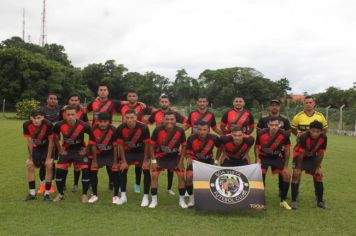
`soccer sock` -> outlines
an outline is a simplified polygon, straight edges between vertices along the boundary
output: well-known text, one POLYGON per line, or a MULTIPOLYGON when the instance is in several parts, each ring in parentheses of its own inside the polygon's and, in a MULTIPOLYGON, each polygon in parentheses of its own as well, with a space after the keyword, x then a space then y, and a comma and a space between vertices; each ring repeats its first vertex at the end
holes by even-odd
POLYGON ((189 195, 193 195, 193 185, 189 185, 191 186, 186 186, 186 190, 189 195))
POLYGON ((63 179, 65 174, 65 170, 63 169, 57 169, 56 172, 56 180, 57 190, 59 194, 64 195, 63 188, 63 179))
POLYGON ((283 184, 283 178, 282 174, 279 174, 279 180, 278 184, 279 188, 279 192, 281 195, 283 184))
POLYGON ((141 180, 142 170, 141 166, 135 166, 135 171, 136 181, 136 185, 140 185, 141 180))
POLYGON ((52 184, 52 182, 46 182, 45 185, 45 195, 49 195, 51 186, 52 184))
POLYGON ((113 183, 112 172, 111 168, 112 167, 106 166, 106 168, 109 180, 109 184, 112 184, 113 183))
POLYGON ((185 194, 186 188, 179 188, 178 191, 179 189, 179 194, 180 196, 184 196, 185 194))
POLYGON ((28 184, 30 192, 30 194, 34 196, 36 194, 35 189, 35 181, 29 181, 28 184))
POLYGON ((152 196, 156 196, 158 192, 158 189, 156 188, 151 188, 151 194, 152 196))
POLYGON ((126 192, 127 178, 127 171, 129 170, 125 170, 121 172, 120 173, 120 184, 121 192, 126 192))
POLYGON ((65 174, 63 178, 63 186, 66 187, 66 179, 68 174, 68 170, 69 169, 65 170, 65 174))
POLYGON ((171 190, 172 188, 173 182, 174 172, 169 170, 167 170, 167 180, 168 184, 167 186, 167 190, 171 190))
POLYGON ((114 196, 118 196, 120 184, 120 176, 119 171, 113 171, 112 174, 114 185, 114 196))
POLYGON ((82 193, 86 195, 89 187, 90 177, 90 173, 88 172, 90 172, 88 168, 84 168, 86 169, 82 169, 82 185, 83 191, 82 193))
POLYGON ((39 170, 39 176, 41 183, 45 182, 45 180, 46 170, 44 165, 42 165, 39 170))
POLYGON ((93 195, 96 195, 97 197, 97 193, 98 179, 98 171, 96 170, 91 170, 90 173, 90 182, 92 187, 93 195))
POLYGON ((318 202, 322 202, 323 200, 323 190, 324 192, 323 182, 315 181, 314 179, 315 193, 316 191, 317 200, 318 202))
POLYGON ((80 170, 74 170, 73 174, 74 172, 74 185, 78 186, 80 175, 80 170))
POLYGON ((292 182, 291 187, 292 201, 297 201, 297 198, 299 190, 299 183, 293 183, 292 182))
POLYGON ((280 183, 281 188, 280 191, 280 195, 281 201, 282 201, 286 200, 289 188, 289 184, 291 183, 287 182, 286 182, 282 180, 281 185, 280 183))
POLYGON ((149 194, 151 179, 150 171, 148 170, 143 170, 144 178, 144 194, 149 194))

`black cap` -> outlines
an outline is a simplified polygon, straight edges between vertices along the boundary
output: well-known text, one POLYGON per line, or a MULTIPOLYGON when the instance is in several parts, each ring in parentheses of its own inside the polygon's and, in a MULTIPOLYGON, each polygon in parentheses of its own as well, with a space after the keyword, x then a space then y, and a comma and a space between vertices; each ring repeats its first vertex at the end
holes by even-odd
POLYGON ((100 114, 99 112, 98 119, 98 120, 105 121, 109 121, 110 119, 110 114, 107 112, 101 112, 100 114))
POLYGON ((31 117, 42 116, 44 116, 44 113, 39 109, 33 109, 30 114, 31 117))
POLYGON ((270 104, 275 103, 280 104, 281 103, 279 99, 272 99, 270 102, 270 104))

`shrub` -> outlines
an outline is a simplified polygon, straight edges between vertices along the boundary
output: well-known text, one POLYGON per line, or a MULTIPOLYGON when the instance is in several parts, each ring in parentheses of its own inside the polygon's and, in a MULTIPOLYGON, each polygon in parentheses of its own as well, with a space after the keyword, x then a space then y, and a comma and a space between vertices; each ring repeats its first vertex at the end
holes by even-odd
POLYGON ((16 112, 17 116, 21 119, 29 119, 30 114, 32 110, 39 107, 40 103, 40 102, 34 99, 25 99, 16 103, 16 112))

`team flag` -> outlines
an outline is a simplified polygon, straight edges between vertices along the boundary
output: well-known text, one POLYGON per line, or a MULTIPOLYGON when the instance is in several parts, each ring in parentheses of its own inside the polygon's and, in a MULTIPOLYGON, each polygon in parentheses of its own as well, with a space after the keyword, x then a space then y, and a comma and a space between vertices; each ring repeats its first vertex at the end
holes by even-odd
POLYGON ((221 167, 207 164, 197 161, 193 161, 193 183, 194 189, 195 207, 197 210, 208 211, 233 211, 239 209, 249 209, 247 208, 262 209, 265 207, 265 200, 264 187, 261 168, 259 164, 254 164, 236 167, 221 167))

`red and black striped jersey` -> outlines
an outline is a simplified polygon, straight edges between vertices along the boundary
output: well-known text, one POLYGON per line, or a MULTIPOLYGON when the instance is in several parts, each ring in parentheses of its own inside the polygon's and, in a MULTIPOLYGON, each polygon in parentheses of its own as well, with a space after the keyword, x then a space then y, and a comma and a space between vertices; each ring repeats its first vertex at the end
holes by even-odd
POLYGON ((250 111, 243 109, 239 111, 235 109, 230 109, 223 114, 221 121, 221 126, 231 130, 236 126, 241 127, 241 128, 245 134, 246 133, 254 128, 254 119, 252 114, 250 111))
POLYGON ((307 131, 301 135, 298 140, 299 149, 297 150, 301 153, 305 153, 305 156, 313 156, 320 152, 325 152, 327 147, 327 136, 323 133, 321 133, 319 137, 317 139, 313 139, 311 136, 310 131, 307 131))
POLYGON ((122 120, 122 122, 124 122, 124 118, 126 111, 132 109, 136 111, 137 116, 137 120, 141 122, 145 121, 144 120, 144 115, 150 115, 153 113, 153 109, 151 107, 147 107, 143 108, 140 104, 136 103, 135 105, 131 106, 130 104, 122 105, 120 109, 122 120))
POLYGON ((97 124, 97 120, 99 113, 103 112, 107 112, 111 115, 110 118, 110 123, 112 123, 112 118, 115 112, 119 111, 119 107, 121 104, 122 103, 115 100, 107 100, 103 102, 98 100, 95 100, 93 101, 87 105, 86 110, 87 114, 88 113, 92 111, 93 113, 93 117, 92 124, 93 126, 97 124))
POLYGON ((29 120, 23 123, 23 134, 25 138, 31 138, 32 140, 32 144, 33 148, 36 148, 47 147, 49 139, 53 139, 53 126, 49 120, 44 119, 41 124, 40 126, 35 126, 31 120, 29 120))
POLYGON ((197 110, 198 111, 194 111, 189 114, 186 124, 187 126, 192 128, 192 129, 191 133, 193 134, 197 133, 198 125, 201 121, 204 121, 208 123, 209 129, 210 131, 210 127, 213 128, 217 126, 215 117, 213 113, 209 111, 202 113, 197 110))
POLYGON ((64 120, 59 122, 54 126, 53 130, 55 135, 60 136, 61 134, 63 138, 62 145, 65 149, 71 149, 80 148, 86 146, 84 139, 84 135, 85 133, 89 135, 90 135, 90 129, 89 125, 82 121, 76 119, 76 123, 72 126, 67 123, 68 122, 64 120))
POLYGON ((154 129, 151 139, 151 142, 154 148, 155 153, 155 157, 158 158, 169 156, 174 156, 180 153, 180 146, 186 146, 186 138, 185 133, 183 128, 176 126, 171 131, 167 131, 164 126, 159 126, 154 129))
POLYGON ((284 150, 289 149, 291 144, 289 135, 286 131, 279 129, 276 134, 272 136, 270 133, 270 129, 269 128, 261 130, 257 134, 256 143, 256 147, 259 151, 259 155, 262 156, 281 156, 284 150))
POLYGON ((117 143, 123 143, 124 149, 126 152, 143 153, 145 144, 150 142, 150 134, 148 126, 140 122, 136 122, 136 126, 133 128, 129 128, 126 123, 121 124, 118 128, 117 131, 117 143))
POLYGON ((186 152, 189 157, 190 158, 196 160, 205 160, 213 158, 213 151, 214 147, 215 147, 219 148, 221 144, 220 140, 216 135, 212 134, 208 134, 206 138, 204 139, 200 139, 198 134, 193 134, 188 138, 186 152))
POLYGON ((254 137, 253 137, 249 135, 245 135, 244 134, 243 139, 241 144, 235 144, 233 140, 233 138, 231 134, 229 134, 222 137, 221 138, 221 142, 224 148, 225 152, 225 153, 229 158, 234 159, 242 159, 247 153, 254 143, 254 137))
POLYGON ((113 155, 114 148, 117 144, 117 138, 116 131, 115 127, 109 124, 109 125, 106 129, 102 130, 98 125, 96 125, 92 128, 89 140, 89 144, 93 145, 97 145, 96 146, 97 149, 96 154, 103 155, 113 155))
MULTIPOLYGON (((157 110, 153 112, 148 119, 148 122, 151 124, 155 123, 157 127, 161 125, 164 119, 165 112, 161 110, 157 110)), ((186 117, 182 116, 180 113, 176 112, 174 112, 175 114, 176 122, 179 123, 183 124, 187 121, 186 117)))

